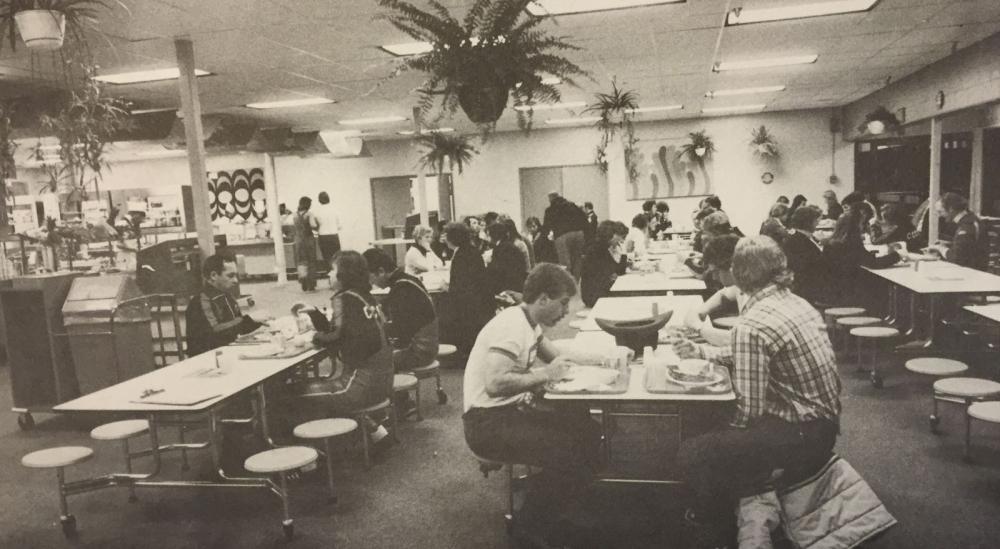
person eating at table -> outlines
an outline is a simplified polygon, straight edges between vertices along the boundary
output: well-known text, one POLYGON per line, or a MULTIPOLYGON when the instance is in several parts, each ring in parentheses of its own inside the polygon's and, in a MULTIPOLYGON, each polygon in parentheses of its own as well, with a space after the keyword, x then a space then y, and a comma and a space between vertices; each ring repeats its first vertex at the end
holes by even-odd
POLYGON ((946 260, 961 266, 982 270, 986 270, 989 259, 989 248, 986 232, 983 228, 979 218, 968 209, 968 201, 957 193, 949 192, 942 195, 939 201, 935 205, 937 213, 955 226, 954 236, 950 245, 940 242, 929 247, 931 251, 946 260))
POLYGON ((730 346, 718 348, 683 341, 673 346, 680 357, 712 359, 730 369, 734 392, 737 397, 735 411, 729 426, 684 440, 677 455, 681 470, 694 496, 694 502, 684 517, 698 546, 715 547, 730 545, 735 541, 734 507, 741 496, 756 493, 776 469, 783 469, 782 484, 789 485, 806 478, 821 468, 832 452, 839 429, 841 383, 834 354, 822 317, 808 302, 789 291, 790 278, 782 249, 769 237, 757 236, 739 240, 732 261, 732 275, 737 286, 748 298, 732 331, 730 346))
POLYGON ((572 275, 558 265, 542 262, 531 271, 525 283, 522 304, 502 310, 479 333, 468 361, 463 382, 465 439, 472 452, 485 459, 542 467, 542 471, 531 477, 527 498, 515 517, 515 528, 529 535, 546 538, 555 545, 565 545, 565 539, 556 539, 574 530, 566 526, 573 516, 573 504, 579 503, 599 466, 600 426, 590 418, 587 406, 546 406, 539 397, 546 384, 563 380, 574 363, 593 361, 597 358, 563 352, 544 336, 543 330, 554 327, 568 312, 569 303, 577 290, 572 275))
POLYGON ((394 368, 396 372, 403 372, 431 364, 435 360, 438 349, 439 337, 438 319, 432 299, 420 279, 405 272, 397 267, 391 256, 382 249, 373 248, 364 252, 363 256, 368 267, 371 284, 380 288, 388 288, 389 292, 383 303, 389 322, 387 331, 395 349, 393 356, 394 368))
POLYGON ((236 259, 231 255, 217 253, 207 258, 202 264, 202 275, 203 281, 201 290, 191 297, 185 315, 187 350, 187 355, 192 356, 231 344, 241 335, 253 332, 264 325, 241 312, 240 307, 231 293, 238 281, 236 259))
POLYGON ((599 224, 595 237, 588 249, 583 262, 581 282, 581 297, 585 307, 593 307, 597 300, 607 295, 619 275, 625 274, 627 267, 627 257, 624 252, 624 242, 629 230, 622 223, 606 220, 599 224))
POLYGON ((735 248, 740 238, 734 235, 726 235, 710 240, 705 249, 703 259, 707 269, 706 273, 711 273, 724 286, 698 307, 691 307, 685 319, 685 325, 698 331, 708 344, 719 346, 728 345, 731 331, 714 328, 710 323, 705 323, 706 319, 713 315, 717 317, 738 313, 739 305, 745 302, 745 298, 736 285, 731 272, 731 263, 735 248))

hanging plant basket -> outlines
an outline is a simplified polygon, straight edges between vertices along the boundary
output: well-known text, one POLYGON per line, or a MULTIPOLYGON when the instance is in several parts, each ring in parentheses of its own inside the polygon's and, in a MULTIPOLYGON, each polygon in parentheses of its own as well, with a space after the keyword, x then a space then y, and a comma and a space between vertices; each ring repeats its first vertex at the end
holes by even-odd
POLYGON ((509 93, 507 89, 496 87, 485 87, 463 86, 458 93, 459 104, 463 111, 471 121, 477 124, 493 124, 499 119, 507 106, 509 93))
POLYGON ((17 29, 25 45, 30 49, 38 51, 49 51, 56 50, 62 47, 65 35, 66 17, 62 12, 50 10, 24 10, 14 14, 17 29))
POLYGON ((696 132, 692 132, 688 134, 689 142, 681 146, 677 154, 677 158, 686 158, 693 162, 702 162, 710 157, 715 151, 714 143, 704 130, 696 132))
POLYGON ((859 125, 858 130, 859 133, 871 135, 881 135, 888 132, 895 134, 900 133, 901 124, 898 118, 886 108, 883 106, 878 106, 875 110, 867 114, 864 121, 859 125))
POLYGON ((778 145, 773 136, 763 124, 751 131, 752 138, 749 143, 751 149, 755 157, 764 162, 776 160, 780 157, 780 153, 778 145))

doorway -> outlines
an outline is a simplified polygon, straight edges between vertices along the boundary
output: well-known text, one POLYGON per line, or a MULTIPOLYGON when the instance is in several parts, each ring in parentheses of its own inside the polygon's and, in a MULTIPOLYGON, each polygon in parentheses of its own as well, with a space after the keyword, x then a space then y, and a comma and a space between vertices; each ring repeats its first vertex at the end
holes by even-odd
POLYGON ((595 164, 582 165, 530 168, 522 168, 519 173, 521 200, 522 221, 533 216, 543 220, 545 210, 548 206, 548 193, 554 191, 559 193, 582 208, 584 202, 591 202, 599 220, 607 219, 609 206, 607 178, 595 164))

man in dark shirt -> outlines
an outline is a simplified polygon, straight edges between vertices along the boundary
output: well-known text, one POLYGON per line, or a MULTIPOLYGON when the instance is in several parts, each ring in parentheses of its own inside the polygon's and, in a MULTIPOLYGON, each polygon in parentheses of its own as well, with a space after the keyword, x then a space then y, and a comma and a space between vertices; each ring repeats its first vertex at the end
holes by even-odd
POLYGON ((826 202, 827 208, 825 216, 827 219, 836 220, 843 214, 843 208, 840 203, 839 203, 835 192, 831 190, 828 190, 823 193, 823 197, 826 202))
POLYGON ((560 264, 569 269, 575 278, 579 279, 581 270, 581 261, 585 240, 584 233, 587 223, 586 214, 575 204, 567 200, 555 192, 549 192, 550 205, 545 212, 542 234, 552 233, 560 264))
POLYGON ((389 293, 384 303, 386 312, 390 320, 389 335, 395 342, 394 362, 395 370, 401 372, 429 365, 437 355, 439 339, 438 320, 432 300, 419 278, 407 274, 396 266, 392 258, 384 250, 373 248, 366 251, 363 255, 367 263, 372 284, 381 288, 389 288, 389 293))
POLYGON ((241 313, 239 306, 230 292, 238 281, 235 257, 220 254, 216 254, 207 258, 202 264, 203 286, 200 292, 191 297, 185 314, 187 343, 187 355, 192 356, 230 344, 240 335, 252 332, 264 325, 241 313))
POLYGON ((945 244, 936 244, 929 247, 947 261, 963 266, 975 269, 985 270, 988 263, 988 253, 987 240, 979 218, 968 209, 968 201, 963 197, 955 193, 948 192, 942 195, 936 206, 937 213, 942 217, 955 225, 955 232, 950 246, 945 244))
POLYGON ((584 211, 586 215, 587 226, 585 232, 585 239, 586 243, 591 242, 598 226, 598 218, 592 202, 584 202, 584 211))

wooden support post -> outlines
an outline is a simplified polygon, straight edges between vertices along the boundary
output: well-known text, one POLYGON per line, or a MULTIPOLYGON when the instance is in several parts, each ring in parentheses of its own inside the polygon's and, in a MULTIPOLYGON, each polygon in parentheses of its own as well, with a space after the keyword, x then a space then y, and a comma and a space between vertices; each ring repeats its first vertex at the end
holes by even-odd
POLYGON ((199 95, 195 73, 195 64, 193 43, 188 39, 175 39, 174 44, 180 75, 179 84, 185 131, 185 135, 191 182, 195 228, 203 259, 215 253, 214 237, 209 208, 204 142, 199 95))
POLYGON ((983 187, 984 183, 983 178, 983 162, 984 158, 983 154, 984 128, 976 128, 973 132, 970 182, 969 199, 969 207, 972 212, 978 215, 982 215, 983 187))
POLYGON ((941 194, 941 167, 942 145, 942 122, 939 117, 932 117, 931 123, 929 195, 929 230, 928 243, 932 244, 939 240, 939 217, 936 211, 936 204, 941 194))
POLYGON ((280 215, 275 164, 272 154, 264 153, 264 177, 266 196, 266 208, 271 227, 271 236, 274 244, 275 262, 275 273, 279 283, 287 283, 287 268, 282 229, 282 220, 280 215))

